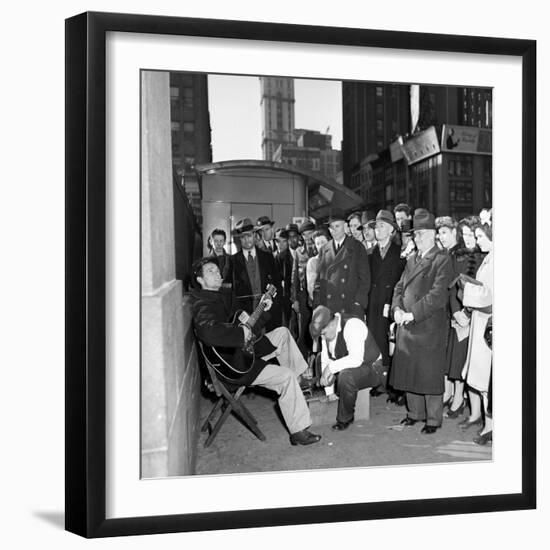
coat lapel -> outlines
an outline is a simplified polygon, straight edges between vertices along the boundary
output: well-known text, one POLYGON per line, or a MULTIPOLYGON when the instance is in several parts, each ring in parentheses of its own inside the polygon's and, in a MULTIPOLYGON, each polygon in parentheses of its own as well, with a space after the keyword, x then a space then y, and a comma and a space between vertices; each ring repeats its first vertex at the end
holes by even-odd
POLYGON ((331 241, 330 246, 330 256, 327 255, 327 259, 329 259, 330 263, 327 270, 327 274, 329 273, 338 267, 340 263, 344 262, 347 258, 349 254, 348 246, 348 239, 353 237, 346 236, 337 254, 335 254, 334 249, 334 245, 331 241))
POLYGON ((404 282, 404 287, 408 286, 411 282, 413 280, 430 267, 431 261, 438 251, 439 250, 436 245, 431 249, 430 249, 424 257, 420 261, 416 262, 416 256, 408 261, 413 262, 413 267, 407 278, 404 282))

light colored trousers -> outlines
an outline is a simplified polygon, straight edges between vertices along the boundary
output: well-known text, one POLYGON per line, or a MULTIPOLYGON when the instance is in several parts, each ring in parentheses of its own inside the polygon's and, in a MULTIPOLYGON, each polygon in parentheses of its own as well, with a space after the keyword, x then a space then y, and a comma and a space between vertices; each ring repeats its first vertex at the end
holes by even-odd
POLYGON ((266 334, 266 336, 277 349, 271 354, 261 357, 268 363, 251 384, 261 386, 274 391, 279 395, 278 402, 282 414, 290 433, 296 433, 311 425, 311 419, 308 407, 298 381, 298 376, 307 369, 307 364, 289 330, 285 327, 280 327, 266 334), (280 365, 270 364, 269 359, 276 357, 280 365))

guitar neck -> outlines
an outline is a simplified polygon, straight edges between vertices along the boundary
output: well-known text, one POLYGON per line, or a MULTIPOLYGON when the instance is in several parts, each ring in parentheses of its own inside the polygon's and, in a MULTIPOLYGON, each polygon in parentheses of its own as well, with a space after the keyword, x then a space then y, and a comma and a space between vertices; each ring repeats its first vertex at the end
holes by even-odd
POLYGON ((265 303, 262 301, 264 300, 266 295, 264 294, 255 310, 249 317, 247 324, 250 328, 252 328, 258 320, 265 308, 265 303))

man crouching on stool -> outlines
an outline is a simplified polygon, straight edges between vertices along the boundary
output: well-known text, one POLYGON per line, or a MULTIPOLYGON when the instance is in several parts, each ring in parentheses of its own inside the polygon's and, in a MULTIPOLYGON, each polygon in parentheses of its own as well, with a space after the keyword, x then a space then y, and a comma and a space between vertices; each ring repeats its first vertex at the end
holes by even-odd
POLYGON ((336 421, 332 428, 339 431, 347 429, 354 419, 355 405, 358 391, 365 388, 376 387, 384 383, 387 375, 382 366, 381 354, 372 334, 361 319, 344 314, 337 313, 333 315, 326 306, 318 306, 313 312, 310 331, 314 340, 321 336, 322 341, 321 360, 322 375, 320 382, 322 386, 329 386, 336 381, 337 391, 339 397, 336 421))
MULTIPOLYGON (((308 407, 299 384, 298 377, 306 370, 307 365, 297 345, 287 328, 279 327, 267 333, 253 344, 255 355, 254 361, 250 369, 240 377, 233 380, 236 385, 260 386, 273 390, 279 395, 278 402, 283 417, 290 433, 290 441, 292 445, 309 445, 319 441, 322 436, 311 433, 307 428, 312 424, 308 407), (279 364, 273 362, 274 357, 279 364)), ((191 292, 193 317, 196 335, 206 346, 234 349, 241 349, 253 336, 251 329, 245 322, 238 327, 230 321, 236 311, 235 302, 232 292, 222 287, 222 278, 215 258, 208 257, 197 261, 193 266, 194 279, 200 287, 191 292)), ((264 302, 264 313, 271 308, 272 300, 267 297, 264 302)))

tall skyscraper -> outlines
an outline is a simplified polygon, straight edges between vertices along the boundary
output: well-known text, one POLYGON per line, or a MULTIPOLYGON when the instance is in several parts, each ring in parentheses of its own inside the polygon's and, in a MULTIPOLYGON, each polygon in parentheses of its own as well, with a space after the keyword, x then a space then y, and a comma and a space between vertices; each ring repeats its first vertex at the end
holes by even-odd
POLYGON ((296 143, 294 128, 295 121, 294 114, 294 79, 279 77, 260 77, 262 118, 262 145, 263 159, 271 161, 276 150, 281 145, 296 143))
POLYGON ((363 160, 370 155, 377 154, 389 146, 397 135, 404 135, 410 131, 410 91, 408 85, 360 82, 343 82, 342 88, 343 110, 343 141, 342 154, 344 185, 352 188, 352 172, 358 168, 363 160))

